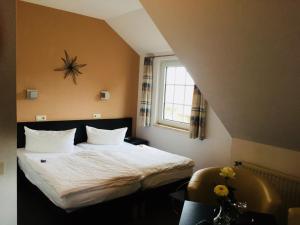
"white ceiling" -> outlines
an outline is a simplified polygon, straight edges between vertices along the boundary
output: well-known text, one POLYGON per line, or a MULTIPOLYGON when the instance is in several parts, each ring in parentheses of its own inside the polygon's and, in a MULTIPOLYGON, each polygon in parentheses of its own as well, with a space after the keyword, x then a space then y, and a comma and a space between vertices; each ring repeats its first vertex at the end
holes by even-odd
POLYGON ((104 20, 139 54, 142 55, 146 54, 165 53, 170 53, 172 50, 164 38, 153 23, 150 17, 143 8, 139 1, 140 0, 78 0, 74 1, 66 0, 23 0, 30 3, 31 3, 62 10, 79 14, 104 20))

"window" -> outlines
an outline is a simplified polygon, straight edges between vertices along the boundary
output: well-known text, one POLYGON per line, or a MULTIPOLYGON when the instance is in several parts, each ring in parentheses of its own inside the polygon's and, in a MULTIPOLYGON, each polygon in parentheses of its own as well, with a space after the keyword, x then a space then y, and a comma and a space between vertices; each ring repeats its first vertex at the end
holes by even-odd
POLYGON ((176 60, 165 60, 161 62, 159 85, 158 118, 158 123, 165 125, 184 129, 188 129, 189 127, 191 111, 193 94, 194 85, 194 81, 186 70, 185 67, 176 60))

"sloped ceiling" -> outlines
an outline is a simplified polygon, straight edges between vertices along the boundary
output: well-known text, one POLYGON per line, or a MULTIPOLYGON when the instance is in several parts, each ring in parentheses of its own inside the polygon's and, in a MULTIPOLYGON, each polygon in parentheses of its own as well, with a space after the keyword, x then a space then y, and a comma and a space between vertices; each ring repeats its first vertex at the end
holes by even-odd
POLYGON ((144 55, 151 53, 172 53, 172 50, 164 38, 158 30, 155 25, 138 0, 78 0, 74 1, 66 0, 23 0, 30 3, 31 3, 79 14, 104 20, 139 54, 144 55))
POLYGON ((135 11, 116 17, 106 20, 107 23, 133 48, 134 48, 137 53, 144 55, 150 53, 166 53, 173 52, 169 45, 156 27, 149 15, 148 15, 144 9, 140 9, 135 11))
POLYGON ((24 1, 53 8, 62 10, 79 14, 100 19, 104 20, 122 15, 135 10, 142 8, 142 6, 138 0, 75 0, 71 0, 73 1, 67 0, 24 0, 24 1))
POLYGON ((140 0, 158 28, 179 58, 187 67, 207 99, 232 136, 238 138, 288 148, 295 150, 300 150, 300 27, 300 1, 234 0, 221 1, 217 0, 140 0))

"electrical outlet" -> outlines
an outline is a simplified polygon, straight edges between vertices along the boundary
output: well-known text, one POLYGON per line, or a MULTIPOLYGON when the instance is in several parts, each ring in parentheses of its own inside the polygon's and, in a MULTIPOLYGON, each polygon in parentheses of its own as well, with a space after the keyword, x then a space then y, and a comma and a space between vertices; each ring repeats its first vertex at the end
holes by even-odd
POLYGON ((100 119, 101 118, 101 114, 97 113, 99 114, 93 114, 93 118, 96 119, 100 119))
POLYGON ((47 120, 47 116, 45 115, 36 115, 36 121, 46 121, 47 120))
POLYGON ((0 175, 3 175, 4 173, 4 162, 0 162, 0 175))

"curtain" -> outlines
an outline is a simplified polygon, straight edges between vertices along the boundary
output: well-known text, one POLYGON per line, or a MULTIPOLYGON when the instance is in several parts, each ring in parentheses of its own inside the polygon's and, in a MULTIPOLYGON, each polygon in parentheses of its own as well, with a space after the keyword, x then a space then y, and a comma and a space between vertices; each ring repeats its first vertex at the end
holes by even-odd
POLYGON ((207 103, 200 91, 198 87, 195 84, 194 88, 192 106, 190 122, 190 138, 195 139, 195 138, 199 138, 201 140, 205 139, 206 116, 207 104, 207 103))
POLYGON ((152 92, 153 72, 153 57, 146 57, 144 60, 144 69, 143 76, 142 91, 141 102, 140 115, 142 119, 142 122, 143 126, 150 126, 151 124, 151 114, 152 96, 152 92))

